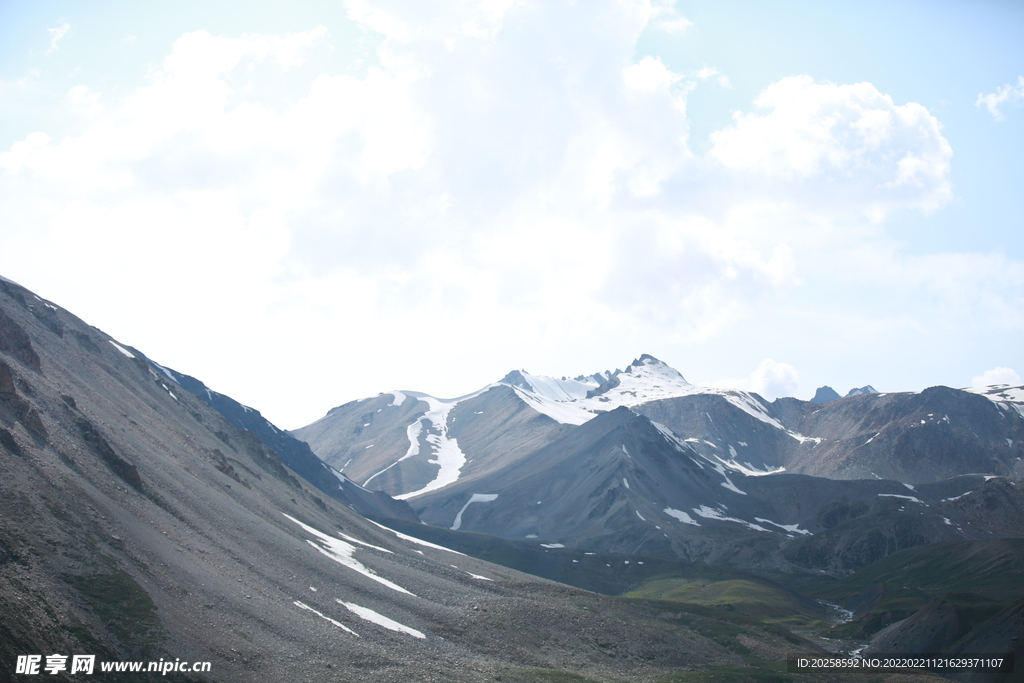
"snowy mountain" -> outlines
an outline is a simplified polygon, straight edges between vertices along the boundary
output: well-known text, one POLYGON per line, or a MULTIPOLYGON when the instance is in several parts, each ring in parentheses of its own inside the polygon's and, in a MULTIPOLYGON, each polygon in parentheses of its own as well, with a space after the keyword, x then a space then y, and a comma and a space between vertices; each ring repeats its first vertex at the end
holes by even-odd
MULTIPOLYGON (((519 370, 472 394, 448 401, 412 392, 395 392, 339 406, 318 422, 295 432, 331 465, 369 488, 379 488, 409 502, 427 524, 521 539, 536 538, 539 545, 580 547, 611 552, 642 552, 747 567, 784 567, 795 559, 814 557, 815 565, 846 572, 881 556, 831 530, 834 519, 888 531, 894 542, 881 546, 883 554, 922 543, 958 540, 996 532, 977 520, 970 522, 942 500, 983 487, 986 477, 1020 474, 1024 444, 1024 420, 1007 393, 986 396, 942 387, 902 394, 863 393, 819 404, 787 398, 769 402, 752 392, 693 386, 677 371, 646 354, 622 370, 569 379, 544 378, 519 370), (919 502, 909 523, 889 518, 912 498, 919 502), (927 500, 909 491, 930 487, 927 500), (803 546, 818 548, 813 554, 797 550, 803 546), (846 500, 841 515, 835 501, 846 500)), ((1020 501, 1007 503, 1011 518, 1020 513, 1020 501)))
POLYGON ((322 459, 357 482, 407 500, 498 468, 560 437, 567 428, 581 426, 600 414, 623 406, 659 424, 707 458, 730 470, 752 476, 786 471, 842 479, 890 479, 915 484, 971 473, 1006 475, 1019 470, 1024 448, 1020 401, 1015 402, 1012 388, 964 391, 938 387, 919 392, 882 394, 865 387, 845 398, 818 404, 785 397, 770 403, 752 392, 692 385, 681 373, 646 354, 622 370, 572 379, 537 376, 520 369, 473 393, 453 400, 440 399, 416 392, 393 392, 339 406, 318 421, 293 433, 310 444, 322 459), (990 401, 974 398, 979 392, 990 401))

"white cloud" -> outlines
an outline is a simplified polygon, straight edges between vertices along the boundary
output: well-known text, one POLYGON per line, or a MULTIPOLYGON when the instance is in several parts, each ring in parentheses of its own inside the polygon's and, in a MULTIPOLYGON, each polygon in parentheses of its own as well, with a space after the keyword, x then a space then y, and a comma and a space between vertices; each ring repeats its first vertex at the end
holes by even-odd
POLYGON ((786 363, 778 362, 770 358, 765 358, 749 377, 743 378, 728 379, 711 382, 710 386, 755 392, 770 401, 783 396, 792 396, 799 386, 800 374, 794 367, 786 363))
POLYGON ((70 30, 70 25, 66 22, 62 22, 59 26, 47 29, 50 36, 50 44, 47 50, 47 54, 51 54, 58 49, 58 45, 61 40, 70 30))
POLYGON ((523 4, 523 0, 482 0, 462 2, 445 2, 441 0, 418 0, 411 2, 400 0, 343 0, 349 17, 367 29, 383 35, 395 45, 422 43, 430 44, 439 43, 450 50, 462 39, 492 40, 502 25, 505 16, 514 6, 523 4))
POLYGON ((979 94, 975 104, 978 106, 985 106, 997 121, 1001 121, 1006 119, 999 106, 1008 102, 1015 102, 1024 99, 1024 76, 1019 76, 1017 85, 1009 84, 1005 84, 997 88, 996 92, 985 95, 979 94))
MULTIPOLYGON (((288 35, 214 36, 202 30, 181 36, 141 86, 123 96, 77 85, 64 98, 78 133, 33 132, 0 154, 0 265, 18 282, 48 281, 46 295, 112 333, 130 310, 132 345, 261 409, 284 426, 297 427, 337 402, 399 385, 444 394, 464 394, 518 366, 592 371, 644 350, 721 342, 764 304, 866 272, 885 301, 928 291, 934 308, 958 312, 1013 327, 1019 263, 984 260, 914 261, 870 242, 877 229, 856 215, 865 207, 933 207, 948 194, 949 150, 936 121, 920 104, 897 104, 869 84, 834 85, 789 78, 769 87, 758 102, 767 112, 743 115, 716 136, 713 156, 700 158, 688 146, 687 98, 695 80, 722 77, 715 69, 680 75, 654 56, 634 61, 637 39, 648 26, 681 19, 669 2, 415 2, 350 0, 347 13, 378 38, 374 64, 357 72, 326 57, 331 37, 323 27, 288 35), (257 367, 306 383, 287 397, 257 367)), ((798 374, 788 364, 765 360, 744 385, 771 397, 791 392, 798 374)), ((803 316, 822 313, 809 304, 793 303, 803 316)))
POLYGON ((650 25, 657 30, 674 35, 679 35, 684 33, 694 24, 678 12, 675 6, 675 0, 654 0, 651 7, 650 16, 650 25))
POLYGON ((703 67, 694 74, 695 77, 700 80, 706 80, 711 78, 715 78, 720 86, 727 89, 733 89, 733 86, 727 76, 721 73, 718 69, 710 67, 703 67))
POLYGON ((638 63, 628 65, 623 70, 623 77, 627 88, 643 92, 667 92, 674 83, 680 79, 679 75, 672 72, 656 57, 646 56, 638 63))
POLYGON ((951 199, 949 173, 952 148, 942 135, 940 122, 918 103, 899 105, 868 82, 848 85, 815 82, 808 76, 784 78, 765 89, 755 103, 768 113, 734 113, 734 124, 713 134, 711 155, 730 170, 759 176, 773 183, 773 190, 780 184, 809 191, 801 198, 808 202, 813 194, 826 202, 845 209, 859 210, 879 221, 892 207, 913 206, 932 211, 951 199))
POLYGON ((979 388, 1000 384, 1013 385, 1021 385, 1021 379, 1017 372, 1010 368, 1000 366, 986 371, 980 375, 972 378, 972 387, 979 388))

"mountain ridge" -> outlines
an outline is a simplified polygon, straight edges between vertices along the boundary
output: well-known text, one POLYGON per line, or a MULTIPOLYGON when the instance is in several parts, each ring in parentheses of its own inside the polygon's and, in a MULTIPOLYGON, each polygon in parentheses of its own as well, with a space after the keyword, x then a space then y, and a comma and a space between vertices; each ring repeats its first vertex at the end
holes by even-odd
MULTIPOLYGON (((682 374, 646 353, 619 371, 569 380, 542 379, 520 369, 466 397, 444 401, 406 391, 399 408, 389 393, 343 405, 296 435, 309 441, 318 455, 337 468, 408 501, 427 524, 487 533, 510 539, 620 553, 647 553, 774 571, 822 570, 843 575, 897 550, 922 544, 976 537, 977 533, 1013 534, 1010 522, 984 521, 942 500, 985 488, 983 476, 952 484, 967 474, 1019 478, 1024 447, 1024 415, 1009 388, 990 395, 941 387, 895 394, 864 392, 818 404, 787 397, 770 402, 755 393, 690 385, 682 374), (447 479, 441 484, 437 465, 442 449, 450 459, 447 479), (802 510, 778 502, 795 496, 806 504, 802 510), (947 491, 951 485, 965 488, 940 496, 929 491, 947 491)), ((1013 494, 994 503, 1005 519, 1023 521, 1024 502, 1013 494)))

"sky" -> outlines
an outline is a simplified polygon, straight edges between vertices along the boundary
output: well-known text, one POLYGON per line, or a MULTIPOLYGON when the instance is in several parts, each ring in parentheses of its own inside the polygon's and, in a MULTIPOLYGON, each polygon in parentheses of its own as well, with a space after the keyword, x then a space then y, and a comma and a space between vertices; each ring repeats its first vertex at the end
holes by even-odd
POLYGON ((448 398, 469 393, 515 370, 568 377, 619 368, 646 352, 677 368, 690 382, 809 399, 818 386, 904 391, 1022 381, 1024 358, 1024 3, 995 0, 845 3, 636 0, 317 0, 281 2, 0 0, 0 272, 157 361, 263 412, 282 428, 297 428, 352 399, 403 388, 448 398))

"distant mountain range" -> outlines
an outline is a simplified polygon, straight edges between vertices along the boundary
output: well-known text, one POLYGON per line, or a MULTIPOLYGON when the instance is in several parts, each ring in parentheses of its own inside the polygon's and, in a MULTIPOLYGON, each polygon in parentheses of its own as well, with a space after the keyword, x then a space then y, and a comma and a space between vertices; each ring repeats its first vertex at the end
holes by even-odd
MULTIPOLYGON (((840 398, 840 395, 833 389, 827 385, 817 389, 815 395, 810 401, 813 403, 826 403, 840 398)), ((845 396, 848 397, 865 394, 880 393, 870 385, 863 386, 865 387, 851 389, 845 396)))
POLYGON ((1005 507, 1004 527, 967 517, 967 500, 1024 471, 1024 390, 1009 387, 981 392, 935 387, 916 393, 877 393, 869 387, 852 391, 850 396, 820 404, 786 397, 770 402, 751 392, 693 386, 679 372, 646 354, 623 369, 570 379, 535 376, 520 370, 472 394, 448 401, 413 392, 393 392, 335 407, 322 419, 293 433, 333 467, 362 484, 407 500, 426 523, 551 545, 581 547, 612 552, 644 552, 745 567, 789 569, 790 565, 849 572, 900 549, 924 543, 1015 533, 1013 524, 1024 521, 1019 496, 1005 507), (849 528, 865 531, 852 541, 849 528), (890 539, 883 544, 870 540, 880 535, 890 539))

